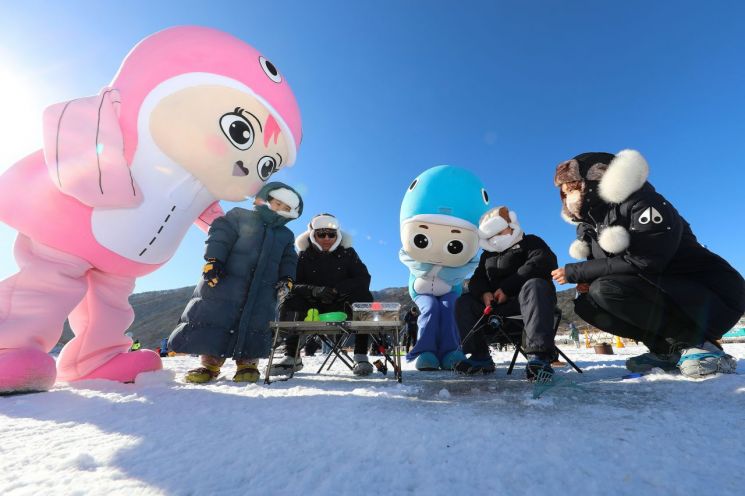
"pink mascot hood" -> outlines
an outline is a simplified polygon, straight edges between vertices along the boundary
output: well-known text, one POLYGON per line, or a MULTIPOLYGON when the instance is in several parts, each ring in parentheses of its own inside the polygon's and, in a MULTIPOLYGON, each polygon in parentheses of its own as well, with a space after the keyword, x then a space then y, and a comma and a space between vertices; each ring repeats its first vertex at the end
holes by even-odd
POLYGON ((273 64, 252 47, 234 36, 214 29, 195 26, 183 26, 165 29, 144 39, 135 46, 126 57, 110 86, 119 90, 122 104, 119 119, 124 135, 126 160, 130 162, 137 145, 137 120, 141 106, 147 95, 159 84, 171 78, 188 73, 206 73, 224 76, 245 84, 265 103, 289 139, 291 149, 288 164, 293 165, 302 137, 300 109, 292 92, 284 77, 273 64))
MULTIPOLYGON (((35 152, 14 165, 0 176, 0 220, 32 239, 56 249, 83 258, 99 269, 110 273, 139 276, 156 270, 162 263, 143 262, 122 256, 100 244, 92 232, 92 216, 95 208, 124 209, 136 207, 142 202, 141 186, 131 173, 131 166, 138 148, 138 118, 148 95, 165 82, 186 75, 196 75, 195 80, 205 80, 203 74, 233 81, 249 92, 267 108, 272 117, 271 124, 286 137, 288 148, 287 166, 294 162, 302 137, 301 118, 296 100, 286 80, 273 64, 248 44, 233 36, 211 28, 186 26, 165 29, 144 39, 130 51, 110 85, 104 88, 98 96, 79 98, 51 106, 45 113, 45 150, 35 152), (59 121, 68 126, 59 129, 59 121)), ((204 229, 222 211, 216 202, 193 220, 204 229)), ((121 225, 122 232, 137 232, 140 227, 121 225)))
POLYGON ((152 272, 171 258, 194 224, 205 230, 222 212, 218 200, 239 201, 257 192, 273 173, 295 161, 302 131, 298 106, 288 84, 276 67, 248 44, 221 31, 199 27, 176 27, 159 32, 138 43, 125 59, 111 84, 97 94, 50 105, 43 114, 43 147, 10 167, 0 178, 0 220, 19 231, 14 253, 20 272, 0 282, 0 393, 49 389, 56 380, 106 379, 132 383, 140 373, 161 369, 160 357, 150 350, 128 351, 132 341, 123 334, 135 317, 128 300, 137 277, 152 272), (260 135, 238 124, 242 107, 226 113, 237 100, 259 110, 264 124, 260 135), (61 350, 57 364, 46 354, 59 340, 66 317, 76 336, 61 350), (254 136, 261 136, 264 145, 249 151, 254 136), (243 160, 249 160, 257 173, 250 175, 243 160))

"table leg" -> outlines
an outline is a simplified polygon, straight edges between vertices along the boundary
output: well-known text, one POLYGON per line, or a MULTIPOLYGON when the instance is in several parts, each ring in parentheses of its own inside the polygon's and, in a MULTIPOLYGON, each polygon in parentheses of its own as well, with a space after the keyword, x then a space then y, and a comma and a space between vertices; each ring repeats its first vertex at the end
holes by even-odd
MULTIPOLYGON (((302 340, 298 339, 294 355, 295 360, 300 357, 299 356, 300 344, 302 340)), ((295 370, 294 369, 294 364, 293 366, 288 377, 288 380, 294 377, 295 370)), ((301 337, 300 335, 299 338, 301 337)))
POLYGON ((401 353, 402 351, 400 343, 400 331, 398 327, 394 330, 394 336, 396 345, 394 347, 395 360, 397 365, 396 370, 396 374, 397 382, 402 383, 401 353))
POLYGON ((279 336, 280 332, 279 328, 275 328, 274 333, 273 341, 270 355, 269 359, 265 373, 265 380, 264 382, 266 385, 271 384, 270 375, 271 368, 273 363, 274 355, 276 351, 279 336))
MULTIPOLYGON (((345 332, 344 334, 338 335, 334 345, 327 359, 331 357, 332 353, 334 357, 329 365, 328 364, 327 370, 329 370, 335 362, 337 358, 345 365, 351 370, 353 370, 353 361, 343 349, 343 345, 346 340, 350 334, 345 332)), ((319 371, 320 374, 320 368, 319 371)))
POLYGON ((323 362, 317 372, 317 374, 320 374, 326 364, 331 357, 334 349, 336 345, 333 340, 331 340, 328 336, 324 335, 318 335, 324 344, 331 347, 331 349, 323 362))

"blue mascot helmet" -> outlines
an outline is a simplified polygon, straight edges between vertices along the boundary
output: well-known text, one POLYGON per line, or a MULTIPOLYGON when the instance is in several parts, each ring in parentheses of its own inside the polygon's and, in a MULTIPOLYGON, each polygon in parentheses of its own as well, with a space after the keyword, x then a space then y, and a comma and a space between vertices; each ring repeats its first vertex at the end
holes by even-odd
POLYGON ((480 217, 487 211, 489 203, 489 198, 482 182, 476 175, 469 171, 461 168, 448 165, 440 165, 428 169, 415 178, 408 188, 403 199, 400 212, 400 223, 414 218, 424 221, 450 224, 454 218, 464 221, 476 230, 480 217))

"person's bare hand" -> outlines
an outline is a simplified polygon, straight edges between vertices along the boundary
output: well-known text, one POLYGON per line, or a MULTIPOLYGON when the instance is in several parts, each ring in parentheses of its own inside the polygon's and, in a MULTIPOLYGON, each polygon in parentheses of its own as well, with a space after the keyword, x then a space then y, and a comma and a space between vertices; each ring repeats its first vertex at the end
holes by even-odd
POLYGON ((485 306, 490 306, 490 305, 494 299, 494 294, 490 292, 484 292, 482 296, 482 300, 485 306))
POLYGON ((508 298, 506 294, 501 289, 497 289, 494 293, 494 297, 498 304, 503 304, 508 298))
POLYGON ((551 275, 554 281, 555 281, 559 284, 567 284, 568 282, 566 278, 565 269, 563 268, 557 268, 551 272, 551 275))
POLYGON ((576 289, 577 293, 586 293, 589 291, 590 285, 591 284, 585 283, 581 283, 577 284, 576 289))

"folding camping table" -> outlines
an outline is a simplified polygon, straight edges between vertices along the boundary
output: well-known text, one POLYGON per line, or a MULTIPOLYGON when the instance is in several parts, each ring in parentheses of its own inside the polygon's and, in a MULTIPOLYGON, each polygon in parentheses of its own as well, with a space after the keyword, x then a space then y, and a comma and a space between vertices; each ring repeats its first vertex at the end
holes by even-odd
MULTIPOLYGON (((301 321, 274 321, 269 323, 274 335, 272 347, 265 377, 265 384, 271 384, 270 374, 275 352, 281 341, 280 337, 299 336, 311 336, 318 335, 324 343, 330 347, 331 351, 321 365, 316 373, 320 374, 325 366, 329 370, 337 358, 351 370, 354 365, 353 359, 342 347, 350 336, 365 334, 369 335, 373 342, 384 357, 385 361, 392 366, 395 378, 400 383, 402 382, 401 361, 400 333, 402 326, 402 321, 349 321, 331 322, 313 321, 309 322, 301 321), (393 356, 389 355, 386 340, 386 336, 391 336, 393 341, 393 356)), ((289 380, 295 374, 292 370, 285 378, 276 380, 289 380)), ((295 352, 295 356, 299 356, 300 340, 298 340, 298 346, 295 352)))

